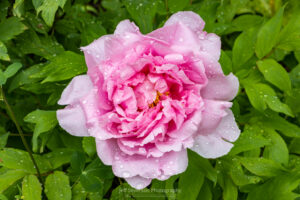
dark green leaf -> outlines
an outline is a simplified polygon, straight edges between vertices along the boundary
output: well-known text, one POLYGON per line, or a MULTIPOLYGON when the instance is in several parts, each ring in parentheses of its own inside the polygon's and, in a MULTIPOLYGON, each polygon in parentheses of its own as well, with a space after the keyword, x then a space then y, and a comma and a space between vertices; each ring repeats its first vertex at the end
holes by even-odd
POLYGON ((23 32, 26 28, 26 26, 22 23, 21 22, 19 18, 15 17, 11 17, 4 20, 0 23, 0 41, 6 41, 11 39, 17 35, 18 35, 23 32))

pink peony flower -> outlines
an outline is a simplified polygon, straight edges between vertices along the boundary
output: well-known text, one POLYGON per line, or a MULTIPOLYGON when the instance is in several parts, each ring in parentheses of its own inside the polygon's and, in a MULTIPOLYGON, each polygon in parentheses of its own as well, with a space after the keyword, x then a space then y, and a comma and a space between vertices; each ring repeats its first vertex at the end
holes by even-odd
POLYGON ((218 61, 220 56, 221 41, 216 34, 203 32, 205 22, 196 14, 192 12, 178 12, 169 19, 162 28, 156 30, 146 35, 141 34, 137 26, 128 20, 120 22, 113 35, 103 36, 86 47, 82 47, 88 68, 88 73, 74 78, 64 91, 58 103, 62 105, 68 105, 63 109, 56 111, 60 126, 72 135, 79 136, 95 136, 98 155, 105 165, 111 165, 115 175, 124 178, 134 188, 141 189, 150 184, 152 179, 166 180, 173 175, 184 172, 188 164, 187 147, 206 158, 216 158, 228 153, 233 146, 232 142, 238 138, 240 132, 230 108, 233 104, 229 101, 233 99, 237 93, 239 85, 237 78, 232 74, 225 76, 218 61))

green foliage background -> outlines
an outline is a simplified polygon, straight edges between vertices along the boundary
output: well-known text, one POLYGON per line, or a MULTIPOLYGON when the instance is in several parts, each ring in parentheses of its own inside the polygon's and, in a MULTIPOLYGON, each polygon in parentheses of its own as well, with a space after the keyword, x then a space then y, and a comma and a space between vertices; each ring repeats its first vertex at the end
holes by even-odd
POLYGON ((144 199, 233 200, 237 199, 258 200, 287 200, 299 198, 300 194, 300 72, 300 1, 295 0, 68 0, 0 0, 0 7, 0 145, 0 200, 19 199, 31 200, 46 199, 53 200, 144 199), (62 130, 57 124, 55 112, 59 107, 57 103, 62 91, 73 77, 86 72, 85 61, 78 47, 86 45, 102 35, 112 33, 119 21, 129 18, 137 23, 143 33, 149 32, 163 25, 170 15, 181 10, 191 10, 199 14, 206 22, 205 30, 222 36, 222 54, 220 60, 224 73, 233 72, 240 80, 240 89, 232 108, 242 132, 234 147, 228 155, 215 160, 207 160, 189 151, 189 165, 187 171, 162 182, 154 180, 151 186, 141 191, 134 190, 122 180, 114 177, 110 167, 103 165, 96 155, 94 139, 73 137, 62 130), (22 142, 16 124, 23 130, 25 139, 29 145, 41 175, 38 176, 36 168, 22 142))

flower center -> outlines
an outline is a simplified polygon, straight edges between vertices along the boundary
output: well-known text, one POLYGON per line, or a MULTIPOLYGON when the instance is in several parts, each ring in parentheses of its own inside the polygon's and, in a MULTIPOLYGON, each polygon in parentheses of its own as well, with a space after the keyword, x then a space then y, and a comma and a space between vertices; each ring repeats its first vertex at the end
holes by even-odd
POLYGON ((162 96, 168 96, 169 94, 169 92, 168 91, 162 94, 158 91, 156 91, 157 93, 155 100, 150 104, 149 103, 149 108, 153 108, 154 107, 158 104, 161 99, 162 96))

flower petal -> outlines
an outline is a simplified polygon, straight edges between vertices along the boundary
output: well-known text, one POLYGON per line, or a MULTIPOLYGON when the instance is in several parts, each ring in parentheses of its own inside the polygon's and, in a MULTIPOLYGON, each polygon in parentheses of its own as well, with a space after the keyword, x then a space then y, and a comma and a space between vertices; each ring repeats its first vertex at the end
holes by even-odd
POLYGON ((195 32, 197 32, 202 31, 205 25, 205 23, 201 17, 197 14, 193 12, 189 11, 182 11, 174 14, 167 20, 164 26, 169 26, 180 22, 180 23, 184 24, 189 27, 189 28, 195 32))
POLYGON ((232 106, 232 103, 230 102, 221 101, 209 100, 204 100, 204 103, 205 107, 202 113, 202 117, 200 125, 198 127, 198 133, 202 135, 206 135, 208 134, 217 128, 223 117, 224 117, 229 113, 225 111, 232 106))
POLYGON ((196 152, 200 155, 206 158, 216 158, 225 155, 230 151, 233 146, 234 145, 224 140, 225 139, 231 142, 235 141, 239 136, 240 135, 240 131, 235 121, 234 117, 232 113, 228 108, 226 111, 228 113, 222 120, 217 128, 209 134, 207 135, 198 134, 195 138, 195 142, 193 147, 191 149, 196 152))
POLYGON ((227 76, 216 76, 209 78, 207 86, 202 90, 201 91, 202 97, 206 99, 220 100, 227 101, 231 101, 236 95, 238 91, 239 87, 239 83, 237 77, 232 74, 232 73, 227 76))
POLYGON ((130 20, 124 20, 120 22, 119 23, 116 28, 114 32, 115 35, 120 35, 126 33, 140 33, 139 30, 139 29, 134 23, 129 21, 130 20))
POLYGON ((89 136, 88 131, 86 125, 86 119, 82 108, 79 103, 78 104, 70 105, 66 107, 63 109, 57 110, 57 118, 59 123, 61 127, 69 133, 75 136, 89 136))
POLYGON ((118 148, 115 140, 114 139, 102 140, 96 139, 96 143, 97 153, 102 162, 106 165, 112 165, 115 153, 115 149, 118 148))
POLYGON ((88 94, 93 87, 93 85, 88 75, 82 75, 74 77, 67 87, 64 90, 59 101, 58 102, 59 105, 66 105, 75 103, 82 97, 88 94))
POLYGON ((139 190, 144 188, 151 184, 152 179, 146 178, 144 178, 140 176, 136 176, 129 178, 125 178, 125 179, 130 186, 134 188, 139 190))

